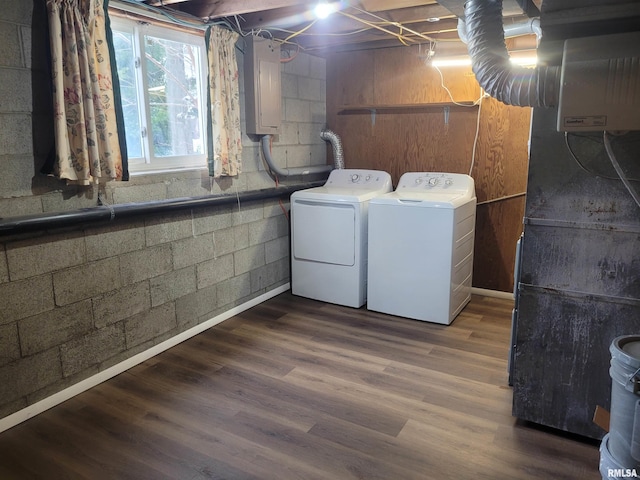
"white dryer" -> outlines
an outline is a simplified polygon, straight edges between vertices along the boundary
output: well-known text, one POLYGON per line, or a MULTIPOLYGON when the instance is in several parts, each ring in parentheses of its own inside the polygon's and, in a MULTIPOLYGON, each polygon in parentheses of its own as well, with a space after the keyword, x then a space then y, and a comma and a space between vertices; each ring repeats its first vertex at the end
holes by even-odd
POLYGON ((386 172, 374 170, 337 169, 332 171, 323 186, 294 192, 291 197, 291 285, 293 294, 322 301, 358 308, 366 303, 367 257, 367 215, 369 201, 375 197, 392 191, 391 176, 386 172))
POLYGON ((395 191, 372 200, 369 205, 368 292, 367 309, 399 316, 449 325, 470 299, 472 276, 476 207, 475 183, 471 177, 463 174, 409 172, 402 176, 395 191))

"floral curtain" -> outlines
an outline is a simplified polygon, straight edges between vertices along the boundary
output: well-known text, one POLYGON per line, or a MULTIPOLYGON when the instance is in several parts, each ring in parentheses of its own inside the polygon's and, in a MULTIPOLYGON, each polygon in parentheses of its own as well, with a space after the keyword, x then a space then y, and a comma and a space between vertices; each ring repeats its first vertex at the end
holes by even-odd
POLYGON ((54 105, 54 122, 56 146, 56 157, 53 171, 55 175, 69 183, 82 185, 123 178, 123 163, 117 131, 111 64, 107 39, 107 30, 105 16, 106 0, 47 0, 49 18, 54 105))
POLYGON ((241 171, 242 159, 241 161, 242 150, 238 72, 235 50, 235 43, 239 37, 238 33, 216 26, 211 26, 207 31, 206 39, 209 69, 209 96, 210 114, 208 121, 209 153, 208 163, 210 175, 214 177, 238 175, 241 171))

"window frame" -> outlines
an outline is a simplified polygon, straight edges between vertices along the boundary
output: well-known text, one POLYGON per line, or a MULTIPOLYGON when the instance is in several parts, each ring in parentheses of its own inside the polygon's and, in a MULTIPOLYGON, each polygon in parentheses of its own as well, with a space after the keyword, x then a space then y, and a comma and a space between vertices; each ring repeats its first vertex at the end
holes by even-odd
POLYGON ((201 169, 207 169, 208 148, 206 108, 208 83, 207 56, 204 31, 188 30, 179 29, 151 19, 132 19, 114 15, 110 18, 111 28, 114 36, 121 32, 131 35, 133 42, 133 52, 135 65, 136 89, 140 127, 140 133, 142 152, 142 157, 128 157, 130 175, 137 175, 201 169), (198 54, 199 73, 197 90, 199 94, 199 102, 198 109, 201 113, 198 126, 200 134, 202 149, 202 153, 189 155, 155 156, 151 120, 151 108, 148 94, 147 77, 147 63, 144 59, 145 53, 145 35, 173 42, 188 44, 198 47, 198 54))

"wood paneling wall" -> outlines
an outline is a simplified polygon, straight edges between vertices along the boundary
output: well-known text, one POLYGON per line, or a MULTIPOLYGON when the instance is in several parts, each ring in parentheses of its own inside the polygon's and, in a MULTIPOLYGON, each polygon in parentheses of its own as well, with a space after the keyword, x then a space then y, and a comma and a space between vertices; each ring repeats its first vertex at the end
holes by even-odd
MULTIPOLYGON (((392 176, 395 185, 403 173, 409 171, 440 171, 460 173, 470 173, 474 176, 478 201, 473 286, 502 291, 512 291, 516 241, 521 234, 524 209, 524 195, 493 201, 505 197, 524 193, 526 188, 530 108, 510 107, 490 98, 483 99, 480 107, 449 106, 447 115, 444 104, 451 101, 437 70, 423 61, 416 46, 336 53, 327 57, 327 123, 342 139, 346 168, 368 168, 388 171, 392 176), (472 156, 477 125, 478 131, 474 163, 472 168, 472 156)), ((469 67, 441 67, 443 80, 456 102, 472 102, 479 98, 481 91, 469 67)))

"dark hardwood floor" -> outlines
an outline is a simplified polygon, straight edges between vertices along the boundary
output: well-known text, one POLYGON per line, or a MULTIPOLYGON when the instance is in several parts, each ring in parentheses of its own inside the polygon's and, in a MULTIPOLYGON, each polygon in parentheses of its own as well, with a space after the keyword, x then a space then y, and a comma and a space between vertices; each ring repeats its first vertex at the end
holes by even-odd
POLYGON ((44 413, 0 434, 0 479, 279 479, 328 480, 491 479, 599 479, 597 445, 522 423, 511 416, 511 390, 506 383, 511 301, 475 296, 451 326, 442 326, 307 300, 286 293, 249 310, 44 413))

